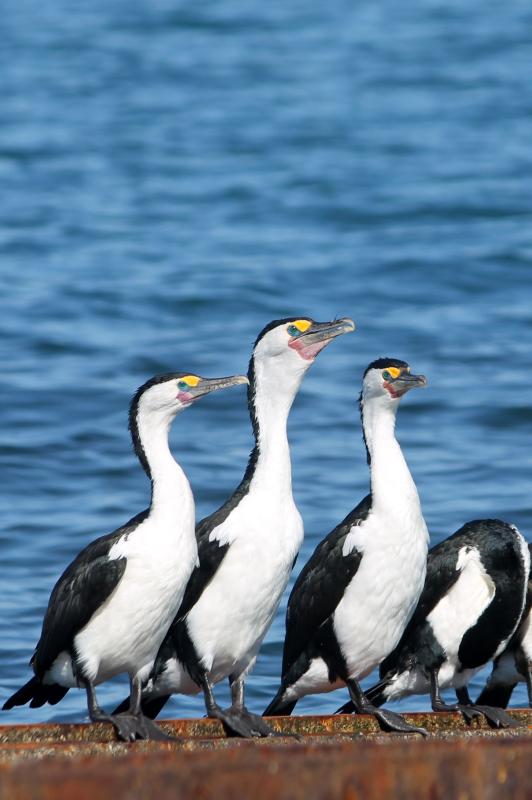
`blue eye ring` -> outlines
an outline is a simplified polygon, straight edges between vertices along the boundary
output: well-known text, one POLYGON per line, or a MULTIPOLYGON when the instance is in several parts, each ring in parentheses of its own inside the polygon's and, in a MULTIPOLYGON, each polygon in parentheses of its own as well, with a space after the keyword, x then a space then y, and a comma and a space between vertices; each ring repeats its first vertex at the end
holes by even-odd
POLYGON ((178 381, 177 386, 180 391, 185 391, 190 388, 186 382, 184 381, 178 381))
POLYGON ((384 370, 382 374, 382 378, 387 381, 390 380, 391 380, 392 377, 390 373, 386 370, 384 370))
POLYGON ((288 332, 290 336, 295 337, 300 336, 301 332, 294 324, 288 326, 287 331, 288 332))

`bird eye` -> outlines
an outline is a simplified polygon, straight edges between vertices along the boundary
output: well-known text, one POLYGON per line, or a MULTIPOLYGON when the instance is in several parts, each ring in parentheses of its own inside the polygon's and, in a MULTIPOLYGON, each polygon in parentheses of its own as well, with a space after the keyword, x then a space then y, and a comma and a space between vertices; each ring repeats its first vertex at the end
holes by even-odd
POLYGON ((382 374, 382 378, 387 381, 390 380, 392 376, 391 375, 386 369, 382 374))
POLYGON ((289 334, 289 335, 294 337, 300 335, 301 331, 294 325, 293 324, 288 326, 287 330, 289 334))
POLYGON ((188 389, 189 388, 188 384, 184 381, 178 381, 177 385, 179 390, 182 391, 184 391, 188 389))

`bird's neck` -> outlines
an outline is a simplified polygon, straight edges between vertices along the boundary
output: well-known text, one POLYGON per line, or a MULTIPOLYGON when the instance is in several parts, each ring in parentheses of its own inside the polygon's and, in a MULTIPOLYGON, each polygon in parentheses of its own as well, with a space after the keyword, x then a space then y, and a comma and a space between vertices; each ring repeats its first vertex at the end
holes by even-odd
POLYGON ((137 430, 134 439, 135 449, 152 484, 150 515, 163 515, 167 518, 194 518, 194 503, 190 484, 183 470, 175 460, 170 450, 168 437, 172 417, 165 415, 144 414, 140 411, 137 418, 137 430))
POLYGON ((414 506, 419 509, 419 499, 416 487, 401 449, 395 435, 395 427, 397 404, 392 405, 379 398, 363 404, 362 418, 364 433, 370 466, 372 509, 393 510, 395 516, 402 510, 411 510, 414 506))
POLYGON ((255 447, 252 453, 247 475, 251 482, 250 488, 271 491, 277 489, 291 495, 291 462, 287 431, 288 415, 302 380, 304 369, 298 375, 276 374, 271 366, 256 365, 250 389, 250 411, 255 438, 255 447))

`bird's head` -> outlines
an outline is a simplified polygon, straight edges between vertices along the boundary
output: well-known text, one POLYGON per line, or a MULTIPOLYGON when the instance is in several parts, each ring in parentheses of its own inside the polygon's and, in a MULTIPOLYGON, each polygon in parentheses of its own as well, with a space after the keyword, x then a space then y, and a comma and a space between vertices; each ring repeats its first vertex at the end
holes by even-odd
POLYGON ((248 380, 245 376, 240 375, 218 378, 204 378, 193 373, 175 372, 152 378, 140 387, 136 393, 131 404, 131 415, 136 416, 140 413, 150 415, 158 415, 172 419, 178 413, 195 402, 200 398, 214 391, 238 384, 247 384, 248 380))
POLYGON ((406 362, 392 358, 381 358, 370 363, 364 373, 361 399, 362 403, 372 399, 380 399, 387 405, 396 405, 400 398, 412 388, 427 386, 427 381, 424 375, 415 375, 411 373, 410 367, 406 362))
POLYGON ((306 317, 293 317, 270 322, 258 335, 253 351, 252 364, 255 370, 260 366, 265 367, 279 377, 293 375, 301 377, 314 361, 319 352, 333 339, 340 335, 354 330, 355 326, 351 319, 344 318, 327 322, 318 322, 306 317))
POLYGON ((145 450, 146 441, 158 431, 166 431, 177 414, 203 396, 217 390, 240 384, 248 384, 248 379, 241 375, 210 379, 201 377, 192 373, 176 372, 153 377, 139 388, 132 399, 129 412, 129 424, 134 450, 148 476, 152 476, 145 450))

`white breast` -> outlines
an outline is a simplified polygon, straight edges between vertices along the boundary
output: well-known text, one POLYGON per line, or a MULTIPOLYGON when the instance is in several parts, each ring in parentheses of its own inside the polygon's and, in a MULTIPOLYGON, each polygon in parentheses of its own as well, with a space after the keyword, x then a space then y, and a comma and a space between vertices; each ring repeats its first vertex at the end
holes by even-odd
POLYGON ((371 513, 366 521, 349 534, 349 548, 354 547, 363 553, 359 568, 347 589, 334 615, 334 629, 343 654, 346 659, 351 677, 360 678, 367 674, 385 658, 397 644, 417 604, 425 579, 428 535, 425 523, 420 513, 402 520, 395 515, 387 519, 381 514, 371 513))
POLYGON ((231 673, 237 674, 251 665, 255 658, 263 638, 271 623, 290 575, 293 563, 303 539, 302 520, 290 494, 281 502, 274 502, 268 497, 262 504, 256 494, 244 498, 221 526, 212 532, 211 538, 232 543, 213 579, 187 617, 187 624, 196 649, 205 668, 211 672, 211 679, 217 681, 231 673))

